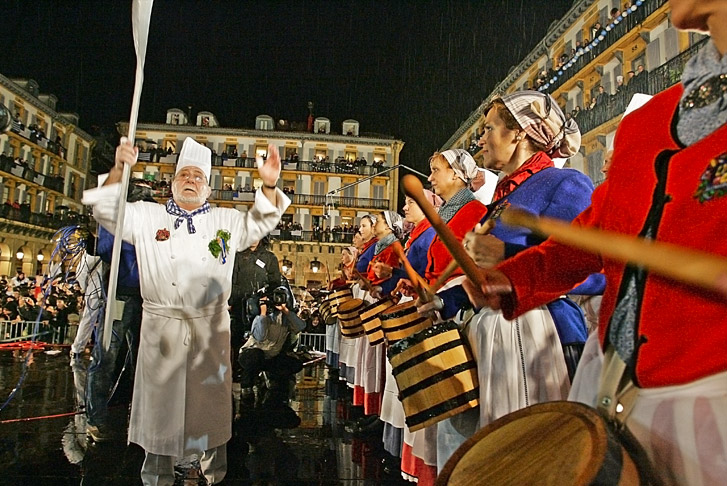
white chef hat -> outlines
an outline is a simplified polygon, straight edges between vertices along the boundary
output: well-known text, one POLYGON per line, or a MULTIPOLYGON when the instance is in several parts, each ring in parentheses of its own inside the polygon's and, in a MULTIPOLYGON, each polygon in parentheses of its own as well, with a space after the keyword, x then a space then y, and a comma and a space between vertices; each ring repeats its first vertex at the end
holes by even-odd
POLYGON ((207 147, 200 144, 188 136, 184 141, 180 152, 178 158, 175 174, 185 167, 191 166, 199 168, 205 175, 208 181, 209 181, 211 170, 211 150, 207 147))

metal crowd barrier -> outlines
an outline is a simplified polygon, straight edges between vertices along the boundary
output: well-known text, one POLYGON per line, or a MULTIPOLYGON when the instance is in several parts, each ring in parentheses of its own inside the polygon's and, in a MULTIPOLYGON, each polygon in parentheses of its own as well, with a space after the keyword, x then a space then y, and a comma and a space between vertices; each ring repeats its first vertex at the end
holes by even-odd
POLYGON ((300 333, 298 336, 298 347, 304 346, 310 350, 326 353, 325 344, 326 335, 318 333, 300 333))
POLYGON ((61 336, 61 328, 56 328, 46 323, 41 322, 38 326, 36 331, 36 321, 0 321, 0 343, 6 343, 28 341, 35 339, 52 344, 70 344, 71 327, 75 331, 78 327, 73 325, 65 326, 63 334, 61 336))

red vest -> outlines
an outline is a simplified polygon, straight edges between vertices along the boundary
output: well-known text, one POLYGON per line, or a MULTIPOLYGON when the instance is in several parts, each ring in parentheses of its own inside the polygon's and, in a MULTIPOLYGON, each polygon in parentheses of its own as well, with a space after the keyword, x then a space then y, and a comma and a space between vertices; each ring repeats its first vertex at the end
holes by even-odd
MULTIPOLYGON (((680 84, 656 96, 646 106, 624 118, 617 131, 612 165, 606 182, 594 192, 592 204, 574 223, 632 235, 641 234, 648 218, 656 229, 655 240, 727 256, 727 190, 722 196, 717 192, 701 203, 696 195, 703 175, 713 184, 727 183, 727 175, 714 174, 718 157, 727 163, 727 127, 723 126, 699 142, 684 148, 675 139, 676 111, 682 92, 680 84)), ((648 273, 644 287, 635 329, 637 336, 635 379, 640 387, 655 387, 682 384, 727 370, 727 298, 648 273)), ((516 302, 504 311, 509 318, 539 304, 603 266, 608 281, 600 311, 600 340, 605 342, 611 317, 620 294, 625 265, 557 244, 549 241, 497 266, 512 279, 516 292, 516 302)))
POLYGON ((388 279, 379 279, 375 274, 374 269, 375 263, 383 263, 392 267, 393 268, 399 268, 399 260, 393 248, 393 244, 391 244, 371 259, 368 266, 366 278, 370 281, 372 285, 378 285, 388 279))
MULTIPOLYGON (((458 241, 462 241, 466 233, 474 229, 475 225, 484 217, 487 212, 487 207, 477 200, 473 200, 464 205, 452 218, 447 225, 454 233, 458 241)), ((427 255, 428 262, 425 277, 429 284, 433 284, 436 280, 444 271, 453 258, 442 241, 435 235, 429 248, 427 255)), ((462 268, 458 268, 450 278, 463 274, 462 268)))

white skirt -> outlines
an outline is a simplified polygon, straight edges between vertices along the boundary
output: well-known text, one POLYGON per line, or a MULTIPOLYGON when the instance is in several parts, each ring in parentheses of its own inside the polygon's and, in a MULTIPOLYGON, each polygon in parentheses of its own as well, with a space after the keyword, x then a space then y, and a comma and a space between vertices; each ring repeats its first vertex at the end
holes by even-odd
POLYGON ((340 354, 340 342, 342 338, 340 330, 340 327, 337 322, 336 324, 326 326, 326 351, 336 354, 340 354))
POLYGON ((667 486, 692 486, 722 485, 727 482, 727 371, 685 385, 643 389, 638 393, 633 410, 626 422, 627 427, 644 449, 652 464, 661 484, 667 486))
POLYGON ((402 402, 398 398, 399 392, 397 384, 392 371, 392 366, 387 358, 385 362, 386 381, 382 401, 381 420, 397 428, 404 428, 405 424, 405 416, 402 402))
MULTIPOLYGON (((626 421, 627 428, 642 447, 652 464, 652 470, 662 486, 702 486, 726 484, 727 472, 727 371, 683 385, 639 389, 631 412, 626 421)), ((590 336, 574 379, 573 389, 569 399, 595 406, 599 387, 603 356, 598 338, 590 336)))
POLYGON ((598 395, 598 389, 601 373, 603 367, 604 357, 598 336, 598 328, 596 327, 587 338, 573 381, 568 398, 568 400, 582 403, 595 409, 598 395))
POLYGON ((570 384, 562 348, 554 322, 547 308, 543 306, 528 312, 512 321, 506 320, 501 312, 484 308, 470 321, 464 330, 477 363, 480 398, 480 428, 507 414, 537 403, 567 399, 570 384))

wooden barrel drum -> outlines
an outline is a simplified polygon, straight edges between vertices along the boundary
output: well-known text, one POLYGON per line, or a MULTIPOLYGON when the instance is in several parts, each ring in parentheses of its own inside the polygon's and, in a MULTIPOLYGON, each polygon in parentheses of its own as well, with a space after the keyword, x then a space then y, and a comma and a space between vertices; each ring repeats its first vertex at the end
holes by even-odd
POLYGON ((476 407, 479 403, 478 381, 475 362, 468 347, 462 339, 458 325, 452 322, 446 322, 426 329, 399 341, 390 347, 387 353, 391 363, 406 417, 406 423, 411 431, 415 431, 471 408, 476 407))
POLYGON ((393 306, 387 309, 380 314, 381 326, 387 341, 392 344, 417 332, 427 328, 433 325, 431 319, 417 312, 415 301, 409 301, 404 303, 393 306))
POLYGON ((370 345, 373 346, 380 344, 384 342, 384 333, 381 325, 380 314, 385 310, 395 305, 393 300, 391 298, 387 297, 364 308, 361 313, 361 324, 365 332, 370 345))
POLYGON ((561 486, 591 485, 608 486, 636 486, 649 484, 645 474, 646 468, 637 469, 637 463, 626 450, 632 450, 632 446, 624 447, 625 442, 612 431, 596 410, 580 403, 563 401, 537 404, 509 414, 486 426, 465 442, 447 462, 437 479, 437 486, 469 486, 473 484, 485 484, 493 486, 531 484, 561 486))
POLYGON ((338 317, 341 327, 341 333, 343 338, 355 338, 364 335, 364 330, 361 324, 361 312, 366 307, 366 303, 361 299, 350 299, 338 306, 338 317))
POLYGON ((353 299, 353 294, 351 288, 343 288, 345 289, 340 289, 333 292, 321 303, 321 316, 327 324, 335 324, 338 313, 338 307, 345 302, 353 299))

